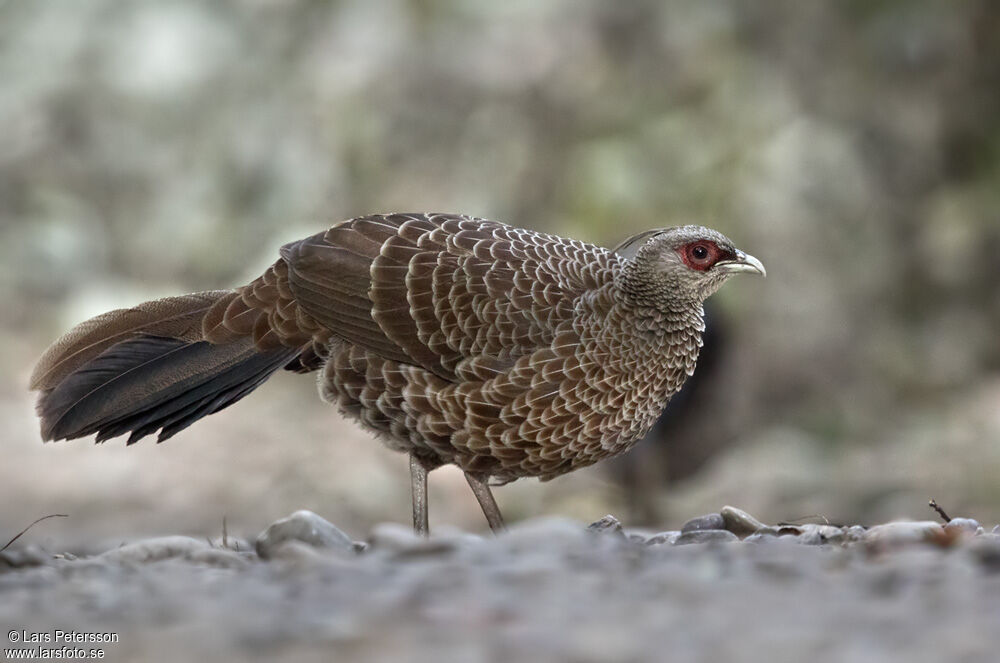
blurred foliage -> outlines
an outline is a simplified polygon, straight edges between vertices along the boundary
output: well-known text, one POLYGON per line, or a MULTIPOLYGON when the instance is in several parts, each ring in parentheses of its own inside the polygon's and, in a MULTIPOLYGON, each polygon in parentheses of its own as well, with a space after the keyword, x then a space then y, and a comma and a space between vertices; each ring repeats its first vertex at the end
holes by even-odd
POLYGON ((0 4, 0 295, 4 304, 0 333, 23 341, 5 344, 0 365, 21 372, 30 363, 22 348, 37 351, 68 325, 108 308, 167 293, 240 285, 273 260, 278 245, 350 216, 389 210, 459 211, 606 244, 648 227, 695 221, 718 227, 768 266, 767 282, 731 284, 717 298, 729 328, 726 377, 716 389, 709 436, 747 440, 776 425, 794 428, 827 444, 878 443, 906 411, 938 406, 996 376, 1000 351, 1000 8, 996 2, 751 2, 390 1, 286 2, 280 0, 70 3, 44 0, 0 4))

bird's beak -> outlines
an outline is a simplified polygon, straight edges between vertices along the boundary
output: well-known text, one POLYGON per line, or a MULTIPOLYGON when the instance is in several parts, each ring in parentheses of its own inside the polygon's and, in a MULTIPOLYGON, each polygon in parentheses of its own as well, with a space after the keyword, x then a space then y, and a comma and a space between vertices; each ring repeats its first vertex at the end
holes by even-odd
POLYGON ((726 260, 716 263, 715 268, 731 274, 736 273, 745 273, 758 274, 766 278, 766 270, 763 264, 754 256, 737 251, 736 258, 731 260, 726 260))

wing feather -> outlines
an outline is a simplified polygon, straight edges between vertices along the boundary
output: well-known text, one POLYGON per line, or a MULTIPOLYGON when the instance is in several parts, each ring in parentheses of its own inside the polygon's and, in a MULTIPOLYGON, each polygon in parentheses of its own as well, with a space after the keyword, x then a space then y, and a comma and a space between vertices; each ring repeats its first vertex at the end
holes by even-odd
POLYGON ((493 375, 507 369, 519 358, 551 343, 561 323, 571 321, 576 299, 610 279, 619 258, 602 248, 472 217, 440 214, 394 214, 356 218, 281 249, 288 270, 287 285, 301 311, 336 336, 388 359, 423 367, 450 382, 484 370, 493 375))

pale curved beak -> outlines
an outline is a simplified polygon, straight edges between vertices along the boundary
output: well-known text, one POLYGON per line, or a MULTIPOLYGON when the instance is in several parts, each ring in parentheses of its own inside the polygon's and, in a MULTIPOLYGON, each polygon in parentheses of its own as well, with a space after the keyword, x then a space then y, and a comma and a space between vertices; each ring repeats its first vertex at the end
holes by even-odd
POLYGON ((715 264, 715 268, 728 273, 744 273, 757 274, 766 278, 766 270, 764 266, 758 259, 751 255, 738 251, 735 259, 721 261, 715 264))

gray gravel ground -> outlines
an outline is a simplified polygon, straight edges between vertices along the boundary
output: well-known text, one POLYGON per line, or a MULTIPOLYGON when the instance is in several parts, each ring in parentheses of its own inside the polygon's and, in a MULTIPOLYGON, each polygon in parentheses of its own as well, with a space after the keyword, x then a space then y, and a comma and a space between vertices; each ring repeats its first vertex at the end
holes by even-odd
MULTIPOLYGON (((54 637, 55 629, 118 634, 118 642, 69 644, 84 650, 101 649, 110 661, 257 660, 600 661, 1000 661, 1000 537, 966 521, 947 528, 931 523, 896 523, 878 528, 747 528, 747 522, 724 511, 721 521, 712 515, 691 521, 682 533, 628 532, 612 518, 591 525, 552 518, 522 522, 497 539, 441 530, 428 540, 416 539, 405 526, 377 525, 364 544, 354 543, 323 519, 304 511, 271 526, 255 543, 229 540, 228 546, 182 537, 144 540, 89 558, 53 555, 28 546, 0 553, 0 626, 22 638, 38 633, 54 637)), ((64 642, 37 645, 56 649, 64 642)))

